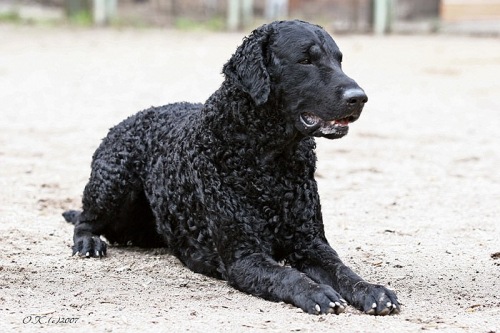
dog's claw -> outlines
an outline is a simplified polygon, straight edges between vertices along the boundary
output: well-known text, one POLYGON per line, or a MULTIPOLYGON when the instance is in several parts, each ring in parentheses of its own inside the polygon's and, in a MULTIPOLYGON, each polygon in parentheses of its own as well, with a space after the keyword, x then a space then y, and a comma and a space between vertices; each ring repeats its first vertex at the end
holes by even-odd
POLYGON ((371 307, 371 309, 365 311, 366 314, 372 315, 385 316, 391 314, 397 314, 400 312, 397 304, 390 302, 392 301, 387 301, 385 304, 386 307, 381 310, 377 311, 377 307, 378 307, 377 303, 374 302, 371 307))
POLYGON ((374 315, 384 316, 386 315, 399 313, 399 304, 396 296, 394 292, 381 285, 371 284, 364 281, 360 281, 355 284, 354 297, 355 302, 354 302, 353 306, 367 314, 374 315))
POLYGON ((90 258, 101 258, 106 255, 106 248, 107 246, 105 242, 101 240, 99 236, 92 236, 85 234, 76 238, 75 240, 75 245, 73 245, 73 255, 77 255, 81 257, 90 258))
POLYGON ((371 307, 372 308, 364 312, 367 314, 371 315, 376 314, 376 311, 377 305, 374 301, 374 303, 372 303, 371 307))
POLYGON ((320 306, 318 305, 320 304, 316 304, 315 306, 315 310, 318 312, 322 311, 321 310, 320 306))
POLYGON ((344 312, 345 311, 345 307, 339 302, 330 302, 329 305, 330 309, 329 307, 328 313, 332 313, 339 314, 344 312))
POLYGON ((390 309, 388 308, 386 308, 384 309, 377 314, 379 315, 384 316, 390 313, 390 309))

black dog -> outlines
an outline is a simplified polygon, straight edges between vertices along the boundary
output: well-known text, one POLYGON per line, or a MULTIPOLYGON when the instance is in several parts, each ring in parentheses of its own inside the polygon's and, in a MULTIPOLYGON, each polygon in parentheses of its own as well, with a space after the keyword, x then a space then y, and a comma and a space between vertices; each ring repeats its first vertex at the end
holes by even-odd
POLYGON ((106 254, 106 244, 99 236, 104 235, 109 242, 147 247, 167 246, 190 270, 225 280, 239 290, 271 300, 291 303, 310 313, 339 313, 344 311, 346 302, 369 314, 382 315, 398 313, 400 308, 395 294, 382 286, 366 282, 344 265, 325 238, 319 197, 314 177, 316 156, 314 136, 335 139, 347 135, 349 123, 357 120, 367 99, 363 90, 341 71, 342 55, 332 38, 320 27, 299 21, 283 21, 262 26, 249 35, 223 68, 225 79, 221 86, 204 104, 178 103, 142 111, 112 128, 93 156, 91 176, 83 194, 83 211, 68 211, 63 214, 66 220, 75 223, 73 252, 89 257, 100 257, 106 254))

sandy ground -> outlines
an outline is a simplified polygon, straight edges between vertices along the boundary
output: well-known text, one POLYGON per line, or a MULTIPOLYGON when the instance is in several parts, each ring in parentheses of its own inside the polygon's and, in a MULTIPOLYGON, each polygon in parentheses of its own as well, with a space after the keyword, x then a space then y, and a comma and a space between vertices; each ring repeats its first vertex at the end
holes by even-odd
POLYGON ((389 317, 370 317, 350 308, 342 315, 312 316, 286 304, 268 302, 233 290, 225 283, 190 272, 163 250, 143 250, 135 248, 111 248, 107 259, 89 260, 70 257, 72 228, 59 216, 64 209, 79 208, 82 190, 88 178, 91 155, 109 128, 125 117, 147 107, 181 100, 204 101, 221 83, 220 69, 242 39, 242 34, 213 34, 147 30, 87 30, 0 25, 0 282, 0 332, 133 331, 170 332, 333 332, 500 332, 500 40, 442 36, 377 38, 366 36, 336 38, 344 54, 344 70, 366 89, 370 99, 359 122, 352 125, 350 135, 338 141, 318 140, 319 165, 317 171, 327 235, 344 260, 368 280, 384 284, 396 290, 403 305, 401 315, 389 317))

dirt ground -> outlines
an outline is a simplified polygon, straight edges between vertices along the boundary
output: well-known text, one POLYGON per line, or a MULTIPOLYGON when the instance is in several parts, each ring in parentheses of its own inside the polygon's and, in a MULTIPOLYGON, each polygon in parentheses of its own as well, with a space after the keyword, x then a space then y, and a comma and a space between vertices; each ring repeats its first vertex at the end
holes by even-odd
POLYGON ((235 291, 225 283, 190 272, 163 250, 111 247, 107 259, 83 259, 71 257, 72 226, 62 221, 61 211, 80 207, 81 193, 88 177, 91 155, 110 126, 141 109, 180 100, 203 101, 221 84, 220 69, 240 42, 243 34, 217 34, 155 30, 103 30, 0 25, 0 264, 0 332, 85 332, 91 331, 112 332, 142 331, 159 332, 333 332, 500 332, 500 41, 496 39, 441 36, 399 36, 395 37, 341 36, 336 39, 344 54, 344 70, 366 90, 370 99, 360 120, 351 126, 350 135, 338 141, 318 140, 318 177, 327 236, 343 259, 368 280, 384 284, 396 291, 402 304, 402 314, 389 317, 371 317, 349 308, 345 314, 314 316, 283 303, 273 303, 235 291))

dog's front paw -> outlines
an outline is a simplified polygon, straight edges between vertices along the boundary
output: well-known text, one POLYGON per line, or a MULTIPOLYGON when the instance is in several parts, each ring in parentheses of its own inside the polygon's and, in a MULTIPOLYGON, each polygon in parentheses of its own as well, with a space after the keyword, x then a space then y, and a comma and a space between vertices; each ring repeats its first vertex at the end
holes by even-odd
POLYGON ((364 281, 360 281, 354 285, 352 297, 352 305, 358 309, 370 315, 380 315, 380 316, 396 314, 400 313, 400 305, 394 292, 380 285, 372 284, 364 281))
POLYGON ((83 235, 75 238, 75 243, 72 248, 73 250, 73 255, 76 255, 88 257, 95 257, 100 258, 106 255, 107 248, 107 244, 96 235, 83 235))
POLYGON ((311 314, 319 314, 332 313, 339 314, 345 311, 347 304, 345 300, 330 286, 326 285, 315 284, 309 288, 294 297, 294 303, 304 311, 311 314))

